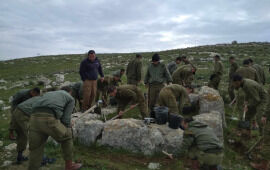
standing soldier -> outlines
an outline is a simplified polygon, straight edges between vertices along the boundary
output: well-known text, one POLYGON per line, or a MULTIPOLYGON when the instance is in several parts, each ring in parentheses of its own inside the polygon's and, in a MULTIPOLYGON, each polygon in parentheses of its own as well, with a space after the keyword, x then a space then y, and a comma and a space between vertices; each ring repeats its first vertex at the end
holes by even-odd
POLYGON ((107 106, 108 102, 107 101, 108 97, 107 92, 109 87, 114 86, 118 86, 119 79, 120 79, 119 75, 114 75, 113 77, 111 76, 105 76, 104 81, 102 81, 99 79, 98 78, 97 84, 97 88, 96 103, 99 99, 101 94, 101 98, 103 102, 104 106, 107 106))
POLYGON ((189 64, 185 65, 184 65, 180 67, 175 71, 174 72, 172 75, 173 83, 176 84, 183 85, 181 86, 191 85, 193 80, 194 80, 194 75, 196 71, 196 69, 189 64))
POLYGON ((245 118, 249 123, 249 129, 250 131, 250 126, 252 122, 252 121, 256 116, 257 122, 259 125, 261 131, 262 127, 261 119, 264 118, 267 112, 268 100, 268 95, 266 91, 264 90, 263 86, 253 80, 249 79, 243 79, 242 75, 236 74, 233 77, 233 84, 234 88, 238 90, 238 89, 242 88, 242 89, 245 94, 245 99, 246 99, 245 103, 244 112, 246 112, 245 118))
POLYGON ((183 107, 186 102, 189 102, 189 98, 188 94, 191 92, 191 88, 188 87, 187 89, 180 85, 176 84, 171 84, 173 85, 169 85, 163 88, 162 89, 159 94, 158 102, 160 106, 165 106, 169 108, 169 113, 181 114, 182 112, 183 107))
POLYGON ((101 78, 100 78, 102 82, 104 80, 104 76, 103 72, 102 67, 99 60, 96 57, 95 52, 94 50, 90 50, 88 53, 88 57, 81 62, 80 67, 80 75, 83 82, 83 102, 82 107, 83 111, 84 111, 90 108, 92 104, 95 99, 97 86, 98 73, 100 74, 101 78))
POLYGON ((217 90, 223 74, 223 65, 221 61, 220 62, 220 57, 219 55, 215 55, 214 58, 215 63, 214 65, 214 69, 213 73, 210 78, 209 87, 211 87, 217 90))
POLYGON ((30 119, 29 125, 29 143, 30 157, 28 170, 38 170, 41 164, 44 147, 49 136, 50 136, 54 139, 61 144, 63 155, 65 162, 65 170, 77 170, 83 166, 79 164, 72 163, 72 159, 73 155, 72 152, 73 144, 71 126, 71 115, 74 108, 75 101, 71 95, 72 91, 69 87, 65 87, 65 89, 44 94, 43 96, 37 99, 33 105, 33 112, 30 119))
POLYGON ((193 169, 219 169, 223 159, 223 145, 219 139, 217 137, 214 132, 212 128, 208 127, 209 126, 201 122, 196 121, 191 118, 181 119, 181 126, 183 127, 184 131, 183 140, 182 144, 181 151, 178 155, 183 156, 188 153, 188 157, 193 160, 193 169))
POLYGON ((140 54, 136 54, 136 58, 130 61, 128 64, 126 71, 127 80, 127 84, 129 84, 136 85, 136 86, 141 82, 142 78, 142 55, 140 54))
POLYGON ((159 93, 164 86, 164 83, 171 83, 172 81, 171 75, 170 74, 165 65, 166 64, 160 63, 160 59, 159 54, 158 55, 157 53, 152 56, 152 62, 148 67, 145 78, 144 82, 146 86, 148 89, 148 94, 149 108, 151 112, 153 109, 153 108, 157 102, 158 97, 159 93))
POLYGON ((235 57, 230 57, 229 60, 230 66, 229 77, 229 81, 228 92, 231 99, 233 101, 235 97, 233 83, 232 85, 232 80, 233 76, 238 68, 238 65, 235 61, 235 57))
POLYGON ((264 69, 261 65, 257 64, 254 64, 253 60, 250 58, 249 60, 251 67, 255 69, 258 75, 260 83, 262 83, 264 86, 265 84, 266 79, 264 69))
POLYGON ((172 75, 175 70, 176 70, 178 66, 181 62, 181 57, 177 57, 176 60, 169 63, 168 62, 167 68, 171 75, 172 75))
POLYGON ((146 118, 145 117, 147 114, 147 107, 145 103, 145 99, 143 93, 139 88, 134 85, 122 85, 124 86, 116 87, 114 86, 109 88, 108 91, 108 92, 111 97, 115 97, 115 98, 117 101, 118 106, 118 110, 117 112, 119 116, 122 116, 124 112, 124 110, 128 104, 131 104, 130 109, 131 107, 131 109, 135 107, 136 103, 138 104, 139 108, 142 118, 146 118))
POLYGON ((236 74, 238 74, 242 77, 246 79, 250 79, 258 82, 259 84, 260 80, 259 82, 259 77, 255 69, 250 66, 250 63, 248 59, 247 59, 243 61, 243 67, 241 67, 236 70, 236 74))
POLYGON ((40 89, 38 88, 35 88, 31 89, 25 89, 21 90, 14 95, 12 99, 11 106, 11 116, 9 132, 9 137, 11 140, 15 140, 14 131, 15 129, 14 124, 14 120, 13 113, 15 110, 18 104, 22 103, 23 102, 32 97, 40 95, 40 89))
POLYGON ((17 164, 19 164, 23 161, 25 161, 29 159, 23 155, 23 152, 26 148, 27 143, 28 139, 28 131, 30 114, 31 114, 33 110, 32 107, 33 103, 41 96, 35 96, 37 97, 33 97, 19 104, 16 108, 13 114, 14 116, 14 125, 17 136, 17 153, 18 151, 17 160, 17 164))

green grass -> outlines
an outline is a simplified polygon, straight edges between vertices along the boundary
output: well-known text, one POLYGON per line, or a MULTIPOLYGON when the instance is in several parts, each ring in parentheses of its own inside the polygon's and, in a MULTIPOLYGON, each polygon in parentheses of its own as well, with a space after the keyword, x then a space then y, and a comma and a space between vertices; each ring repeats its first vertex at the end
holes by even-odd
MULTIPOLYGON (((0 86, 5 86, 8 88, 21 81, 33 82, 30 86, 12 88, 7 90, 0 89, 0 100, 3 100, 7 107, 9 98, 21 88, 32 88, 36 78, 42 75, 52 80, 56 80, 54 74, 59 73, 65 73, 65 81, 81 81, 78 72, 80 62, 85 57, 85 53, 80 55, 69 55, 45 56, 5 61, 0 61, 0 79, 5 79, 7 83, 0 83, 0 86)), ((191 62, 194 63, 198 69, 195 77, 196 79, 195 83, 199 85, 203 85, 208 81, 213 65, 211 61, 205 62, 201 60, 210 57, 206 52, 216 52, 221 54, 226 73, 224 76, 220 86, 220 92, 226 104, 230 101, 227 93, 228 75, 228 70, 229 64, 227 59, 231 56, 235 56, 237 61, 240 65, 243 59, 251 57, 258 63, 263 65, 267 74, 267 82, 270 82, 270 77, 267 72, 270 64, 270 43, 245 43, 245 44, 209 46, 202 46, 183 49, 178 49, 163 51, 159 52, 165 64, 173 60, 179 55, 186 55, 195 59, 191 62)), ((161 168, 166 170, 183 169, 183 164, 187 161, 183 158, 178 158, 170 160, 161 154, 157 154, 150 157, 137 153, 133 153, 120 149, 115 149, 95 144, 89 147, 79 145, 75 140, 74 147, 74 156, 75 160, 81 160, 85 166, 83 169, 91 169, 106 170, 147 169, 149 162, 157 162, 161 164, 161 168)), ((228 128, 224 130, 224 143, 225 147, 224 156, 225 154, 223 165, 225 169, 252 169, 249 165, 249 161, 243 153, 240 147, 247 148, 258 138, 255 138, 249 141, 241 141, 237 135, 237 122, 227 119, 228 128), (242 146, 238 147, 228 142, 229 138, 240 142, 242 146)), ((120 54, 97 54, 103 66, 104 73, 108 74, 120 68, 125 68, 128 61, 133 58, 135 54, 124 53, 120 54)), ((57 158, 57 163, 42 169, 63 169, 64 162, 61 156, 61 151, 60 146, 55 146, 48 142, 45 149, 45 154, 51 157, 57 158)), ((0 111, 0 140, 4 142, 4 146, 14 142, 8 139, 8 130, 10 115, 9 110, 4 111, 0 111), (2 115, 6 115, 6 120, 2 115)), ((137 107, 125 114, 124 118, 132 117, 133 118, 140 118, 140 114, 137 107)), ((147 53, 143 53, 144 73, 153 53, 152 51, 147 53)), ((0 165, 7 159, 3 156, 5 153, 3 147, 0 147, 0 165)), ((232 115, 232 109, 225 104, 227 118, 232 115)), ((25 169, 27 163, 20 166, 12 166, 8 169, 25 169)), ((15 160, 16 153, 14 151, 8 160, 15 160)), ((143 85, 138 86, 145 92, 147 90, 143 85)), ((126 78, 124 75, 123 82, 126 82, 126 78)), ((109 119, 116 114, 106 117, 109 119)), ((241 112, 237 111, 236 115, 241 112)), ((44 88, 42 85, 38 87, 44 88)))

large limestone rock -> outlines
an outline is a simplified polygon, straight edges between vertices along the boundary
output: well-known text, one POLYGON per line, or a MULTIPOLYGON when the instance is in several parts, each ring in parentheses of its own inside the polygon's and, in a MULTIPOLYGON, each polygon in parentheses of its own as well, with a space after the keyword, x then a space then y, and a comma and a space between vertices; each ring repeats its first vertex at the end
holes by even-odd
POLYGON ((122 148, 132 151, 137 152, 141 152, 146 155, 150 155, 156 152, 159 152, 163 150, 167 150, 168 152, 177 153, 180 149, 183 135, 183 131, 180 129, 171 129, 166 125, 162 125, 152 124, 148 126, 144 124, 143 120, 129 119, 120 119, 116 120, 105 122, 103 133, 102 131, 102 138, 100 143, 103 145, 108 145, 113 147, 122 148))
POLYGON ((203 86, 199 92, 199 104, 200 108, 199 113, 201 114, 205 113, 209 113, 213 111, 219 112, 221 116, 222 120, 223 127, 227 128, 226 127, 225 113, 224 102, 218 91, 214 89, 207 86, 203 86))
POLYGON ((222 121, 220 113, 215 111, 213 111, 209 113, 206 113, 194 116, 193 119, 204 123, 208 125, 209 127, 213 128, 214 131, 217 136, 220 140, 222 143, 223 141, 223 132, 222 121))

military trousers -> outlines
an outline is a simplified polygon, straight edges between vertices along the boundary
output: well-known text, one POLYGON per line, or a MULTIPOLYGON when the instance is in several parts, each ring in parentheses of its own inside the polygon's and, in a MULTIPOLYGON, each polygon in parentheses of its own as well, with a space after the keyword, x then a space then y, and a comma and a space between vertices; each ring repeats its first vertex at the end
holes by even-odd
POLYGON ((30 154, 29 165, 28 169, 31 170, 37 170, 40 166, 42 159, 44 148, 44 147, 49 136, 50 136, 59 143, 61 144, 63 155, 64 160, 72 160, 72 150, 73 146, 72 133, 71 128, 68 128, 61 123, 60 120, 56 119, 51 113, 40 112, 36 112, 31 115, 29 125, 29 146, 30 154))
POLYGON ((208 86, 213 88, 217 90, 218 90, 219 84, 221 80, 221 76, 217 75, 215 75, 210 81, 208 85, 208 86))
POLYGON ((162 83, 158 84, 150 84, 148 88, 148 102, 150 111, 152 111, 153 107, 156 105, 158 100, 159 94, 161 90, 164 86, 164 84, 162 83))
POLYGON ((29 119, 29 116, 25 113, 19 109, 17 107, 14 112, 14 125, 17 136, 16 140, 17 144, 17 151, 20 152, 24 151, 26 149, 28 138, 29 119))
POLYGON ((188 155, 190 159, 198 159, 198 160, 201 166, 202 165, 206 165, 210 166, 221 165, 222 163, 224 154, 223 151, 215 153, 208 153, 200 150, 196 147, 192 147, 189 152, 189 155, 188 155))
POLYGON ((85 80, 83 83, 83 100, 82 107, 83 111, 84 111, 90 108, 92 105, 95 99, 97 87, 97 80, 85 80))
POLYGON ((14 121, 15 123, 14 116, 13 115, 15 114, 13 114, 16 108, 11 108, 10 113, 11 115, 10 116, 9 129, 11 131, 15 130, 15 124, 14 121))
POLYGON ((160 106, 164 106, 168 107, 169 111, 169 113, 172 113, 179 114, 179 110, 176 98, 173 93, 170 89, 163 88, 160 92, 159 95, 158 102, 160 106))

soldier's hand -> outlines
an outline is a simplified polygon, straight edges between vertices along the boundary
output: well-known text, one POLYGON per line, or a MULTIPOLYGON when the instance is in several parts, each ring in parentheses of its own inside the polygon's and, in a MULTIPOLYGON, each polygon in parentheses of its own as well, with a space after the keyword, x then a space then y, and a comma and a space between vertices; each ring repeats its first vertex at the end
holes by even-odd
POLYGON ((104 81, 104 77, 102 77, 100 79, 102 83, 104 81))
POLYGON ((130 109, 132 109, 137 106, 136 105, 136 104, 132 105, 131 104, 130 109))
POLYGON ((121 111, 117 114, 120 116, 122 116, 124 113, 124 111, 121 111))
POLYGON ((262 116, 261 121, 261 122, 264 126, 265 124, 266 126, 267 118, 266 116, 262 116))

